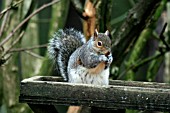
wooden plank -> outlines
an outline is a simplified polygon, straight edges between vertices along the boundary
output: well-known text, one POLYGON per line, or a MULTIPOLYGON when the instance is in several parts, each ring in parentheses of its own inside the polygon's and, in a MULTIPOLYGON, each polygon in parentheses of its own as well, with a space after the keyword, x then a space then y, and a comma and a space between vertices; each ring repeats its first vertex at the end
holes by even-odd
POLYGON ((145 110, 162 111, 169 111, 170 109, 170 85, 168 84, 162 83, 140 82, 118 81, 110 81, 110 85, 108 86, 102 86, 83 84, 73 84, 62 82, 61 82, 61 78, 55 77, 43 77, 39 76, 24 80, 21 83, 20 102, 25 102, 31 104, 35 104, 58 105, 77 105, 92 106, 104 108, 129 109, 145 110), (60 82, 56 82, 59 80, 60 82))

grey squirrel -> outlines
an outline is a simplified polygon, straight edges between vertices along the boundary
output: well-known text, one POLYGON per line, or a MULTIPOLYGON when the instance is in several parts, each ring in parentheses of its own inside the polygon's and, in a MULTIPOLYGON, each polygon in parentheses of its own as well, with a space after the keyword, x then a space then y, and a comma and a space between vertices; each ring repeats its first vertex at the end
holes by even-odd
POLYGON ((64 80, 73 83, 83 83, 87 84, 104 85, 108 85, 109 77, 109 68, 111 63, 113 59, 111 51, 111 41, 109 36, 109 32, 108 30, 104 33, 99 33, 96 29, 93 36, 86 42, 84 35, 80 32, 73 29, 66 29, 64 30, 60 29, 59 31, 55 33, 52 39, 50 39, 48 49, 49 54, 50 58, 54 60, 55 61, 53 62, 58 64, 59 70, 64 80))

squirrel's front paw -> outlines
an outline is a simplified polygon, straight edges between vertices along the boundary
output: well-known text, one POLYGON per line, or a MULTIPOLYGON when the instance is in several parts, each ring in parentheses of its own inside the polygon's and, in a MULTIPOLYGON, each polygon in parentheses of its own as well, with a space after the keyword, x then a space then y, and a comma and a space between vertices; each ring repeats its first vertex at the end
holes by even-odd
POLYGON ((104 55, 100 55, 99 60, 100 61, 104 62, 108 62, 108 58, 104 55))
POLYGON ((109 54, 107 63, 111 64, 113 60, 113 58, 111 54, 110 56, 109 54))

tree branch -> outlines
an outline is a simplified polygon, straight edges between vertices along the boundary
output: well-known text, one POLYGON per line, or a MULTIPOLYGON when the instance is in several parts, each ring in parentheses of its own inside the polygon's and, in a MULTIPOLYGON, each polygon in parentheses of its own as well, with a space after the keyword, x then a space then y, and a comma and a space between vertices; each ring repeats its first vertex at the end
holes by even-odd
POLYGON ((4 17, 2 21, 1 27, 0 30, 0 36, 1 38, 4 31, 4 29, 6 25, 9 15, 9 12, 7 12, 4 17))
POLYGON ((33 52, 27 50, 25 51, 24 52, 34 57, 40 59, 41 59, 45 58, 33 52))
POLYGON ((160 38, 163 43, 166 47, 167 50, 170 50, 170 46, 169 45, 165 40, 165 38, 163 34, 166 28, 167 24, 166 22, 165 25, 164 25, 160 35, 160 38))
POLYGON ((119 30, 114 33, 112 37, 113 37, 112 42, 112 49, 114 56, 115 60, 114 60, 116 65, 118 65, 121 63, 118 61, 124 61, 122 60, 127 53, 127 48, 134 43, 134 42, 141 32, 152 19, 152 16, 155 11, 159 5, 161 1, 159 0, 141 0, 134 6, 135 7, 130 10, 126 20, 122 25, 119 30))
POLYGON ((41 48, 47 47, 47 44, 42 44, 44 45, 39 45, 31 47, 21 48, 15 48, 10 50, 9 53, 15 52, 19 52, 29 50, 41 48))
MULTIPOLYGON (((27 12, 24 18, 25 19, 32 13, 36 5, 37 0, 32 0, 28 11, 27 12)), ((27 27, 28 26, 29 20, 23 24, 20 30, 20 32, 25 31, 27 27)))
MULTIPOLYGON (((164 32, 167 24, 166 23, 161 31, 160 38, 164 43, 167 47, 166 50, 159 51, 161 52, 158 54, 156 54, 150 57, 144 59, 138 62, 134 63, 134 64, 130 62, 128 68, 121 73, 118 78, 118 79, 122 78, 123 75, 126 75, 124 74, 131 70, 135 70, 144 65, 147 63, 148 63, 154 60, 159 58, 165 54, 166 52, 170 51, 170 49, 168 49, 169 45, 167 43, 164 39, 165 39, 163 35, 164 32)), ((141 46, 143 45, 139 45, 137 46, 141 46)), ((144 39, 144 37, 141 38, 144 39)), ((137 48, 136 46, 135 49, 137 48)), ((135 61, 137 60, 136 58, 135 61)))
POLYGON ((18 1, 8 7, 2 11, 0 13, 0 19, 1 19, 3 15, 11 9, 17 7, 17 5, 18 5, 23 2, 23 0, 19 0, 21 1, 18 1))
POLYGON ((23 32, 25 31, 21 32, 19 36, 10 46, 10 47, 6 50, 5 51, 1 56, 1 58, 5 58, 4 57, 10 50, 14 45, 18 43, 18 42, 23 36, 25 32, 23 32))
POLYGON ((135 63, 136 64, 133 64, 130 66, 125 70, 121 73, 117 79, 121 79, 129 70, 136 70, 140 67, 154 60, 155 59, 157 59, 164 55, 167 51, 163 51, 165 52, 162 52, 158 54, 152 56, 144 59, 135 63))
POLYGON ((2 46, 14 35, 16 31, 24 25, 24 23, 25 23, 30 19, 36 14, 42 10, 60 1, 58 0, 53 0, 53 1, 47 4, 45 4, 36 10, 26 18, 18 25, 14 28, 11 32, 0 44, 0 46, 2 46))
POLYGON ((83 19, 87 20, 88 17, 83 15, 84 11, 84 9, 82 3, 81 4, 80 0, 71 0, 71 1, 79 16, 83 19))

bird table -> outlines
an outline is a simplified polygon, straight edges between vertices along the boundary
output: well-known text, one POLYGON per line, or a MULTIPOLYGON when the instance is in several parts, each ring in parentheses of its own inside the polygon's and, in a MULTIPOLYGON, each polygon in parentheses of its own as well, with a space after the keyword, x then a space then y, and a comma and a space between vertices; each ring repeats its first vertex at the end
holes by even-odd
POLYGON ((57 109, 66 106, 85 106, 90 109, 90 113, 94 113, 98 112, 103 113, 107 111, 107 113, 112 112, 118 110, 133 109, 138 110, 161 111, 170 111, 170 85, 165 83, 147 82, 128 81, 114 80, 110 80, 109 85, 105 86, 85 84, 79 84, 64 82, 60 77, 46 76, 33 76, 35 77, 28 78, 21 81, 19 101, 22 103, 27 103, 35 113, 58 113, 57 109))

